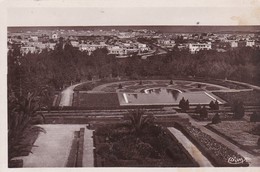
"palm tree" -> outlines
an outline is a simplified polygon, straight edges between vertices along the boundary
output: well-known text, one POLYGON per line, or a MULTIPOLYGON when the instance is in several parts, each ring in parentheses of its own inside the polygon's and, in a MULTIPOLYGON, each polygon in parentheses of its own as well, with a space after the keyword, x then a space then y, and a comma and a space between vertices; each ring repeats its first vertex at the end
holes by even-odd
POLYGON ((25 141, 27 140, 29 135, 41 132, 46 132, 41 127, 33 125, 33 118, 39 116, 43 117, 44 118, 42 114, 38 113, 37 110, 39 110, 40 105, 39 104, 39 98, 33 93, 28 93, 26 97, 15 97, 14 94, 10 94, 8 98, 8 158, 9 162, 13 157, 19 156, 24 153, 30 153, 30 148, 34 145, 30 144, 29 144, 25 141))
POLYGON ((145 111, 140 109, 136 109, 138 110, 132 110, 127 114, 126 115, 126 120, 127 118, 130 122, 130 128, 131 128, 133 133, 137 135, 143 134, 142 133, 143 129, 150 124, 152 124, 154 120, 153 116, 149 115, 145 115, 145 111))

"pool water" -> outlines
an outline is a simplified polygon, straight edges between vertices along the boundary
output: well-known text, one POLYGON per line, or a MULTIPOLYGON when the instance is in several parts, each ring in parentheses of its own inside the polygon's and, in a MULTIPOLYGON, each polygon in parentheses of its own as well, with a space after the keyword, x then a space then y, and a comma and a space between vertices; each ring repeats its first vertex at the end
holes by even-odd
MULTIPOLYGON (((120 105, 178 105, 181 99, 183 98, 186 100, 188 99, 190 104, 192 105, 201 104, 208 104, 213 100, 215 102, 216 98, 208 93, 203 91, 197 92, 182 92, 179 90, 164 88, 152 88, 154 89, 150 89, 144 90, 144 93, 123 93, 123 101, 120 101, 120 105)), ((222 104, 222 102, 218 100, 219 103, 222 104)))

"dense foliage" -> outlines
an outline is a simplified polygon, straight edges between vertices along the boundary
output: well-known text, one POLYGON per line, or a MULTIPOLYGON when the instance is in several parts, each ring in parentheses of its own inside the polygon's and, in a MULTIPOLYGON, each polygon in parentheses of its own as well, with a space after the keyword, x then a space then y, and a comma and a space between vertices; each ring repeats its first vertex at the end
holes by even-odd
POLYGON ((113 126, 105 126, 99 127, 95 130, 94 141, 96 149, 96 158, 97 166, 101 166, 110 167, 115 166, 120 167, 135 166, 144 166, 148 167, 155 166, 159 167, 162 166, 197 166, 183 151, 183 147, 179 144, 177 140, 170 137, 167 133, 165 129, 158 125, 154 125, 152 116, 146 116, 142 110, 134 110, 136 111, 131 111, 126 115, 126 119, 127 123, 123 124, 117 124, 113 126))
POLYGON ((260 50, 247 47, 220 53, 215 51, 201 51, 196 54, 191 54, 187 51, 180 51, 177 48, 165 55, 155 55, 144 60, 136 55, 132 57, 123 59, 118 59, 112 55, 108 55, 107 49, 97 49, 90 55, 86 52, 82 52, 75 48, 68 42, 61 38, 54 51, 50 51, 45 50, 38 54, 28 54, 22 57, 19 51, 19 47, 14 45, 13 50, 8 52, 8 82, 12 84, 12 90, 15 87, 23 87, 22 91, 34 89, 41 85, 47 85, 51 86, 57 90, 63 88, 64 85, 73 82, 78 82, 83 79, 90 79, 110 77, 127 77, 137 79, 140 77, 153 76, 158 76, 162 75, 172 77, 186 77, 190 76, 201 77, 239 80, 247 82, 253 82, 260 85, 260 50))

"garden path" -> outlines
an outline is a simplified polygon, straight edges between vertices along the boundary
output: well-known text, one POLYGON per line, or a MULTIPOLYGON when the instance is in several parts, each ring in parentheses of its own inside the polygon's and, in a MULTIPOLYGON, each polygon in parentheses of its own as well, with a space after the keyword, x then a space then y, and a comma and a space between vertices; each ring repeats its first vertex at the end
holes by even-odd
POLYGON ((73 89, 77 86, 83 83, 78 83, 80 84, 76 84, 68 87, 64 90, 61 92, 61 98, 59 106, 63 107, 64 106, 71 106, 72 104, 73 93, 74 93, 73 89))

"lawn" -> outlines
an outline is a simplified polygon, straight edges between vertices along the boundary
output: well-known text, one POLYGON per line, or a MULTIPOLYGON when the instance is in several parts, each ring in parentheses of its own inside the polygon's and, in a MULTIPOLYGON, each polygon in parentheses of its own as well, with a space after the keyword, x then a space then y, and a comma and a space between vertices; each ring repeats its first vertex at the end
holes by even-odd
POLYGON ((230 104, 234 104, 232 103, 236 101, 241 101, 245 104, 243 105, 254 105, 259 106, 260 104, 260 91, 259 91, 253 90, 255 91, 250 91, 232 92, 213 92, 213 94, 214 94, 222 99, 226 101, 230 104))
POLYGON ((210 127, 211 127, 221 134, 227 137, 231 142, 236 143, 243 147, 246 150, 252 151, 257 153, 260 154, 260 149, 258 146, 257 148, 257 143, 259 136, 257 135, 252 134, 252 132, 251 132, 257 125, 257 123, 250 122, 246 121, 222 121, 221 123, 217 124, 211 124, 210 127))
POLYGON ((80 107, 86 107, 91 108, 98 107, 96 108, 100 107, 104 108, 105 107, 118 107, 120 106, 117 93, 79 93, 77 100, 73 100, 76 101, 78 101, 77 105, 80 107))

